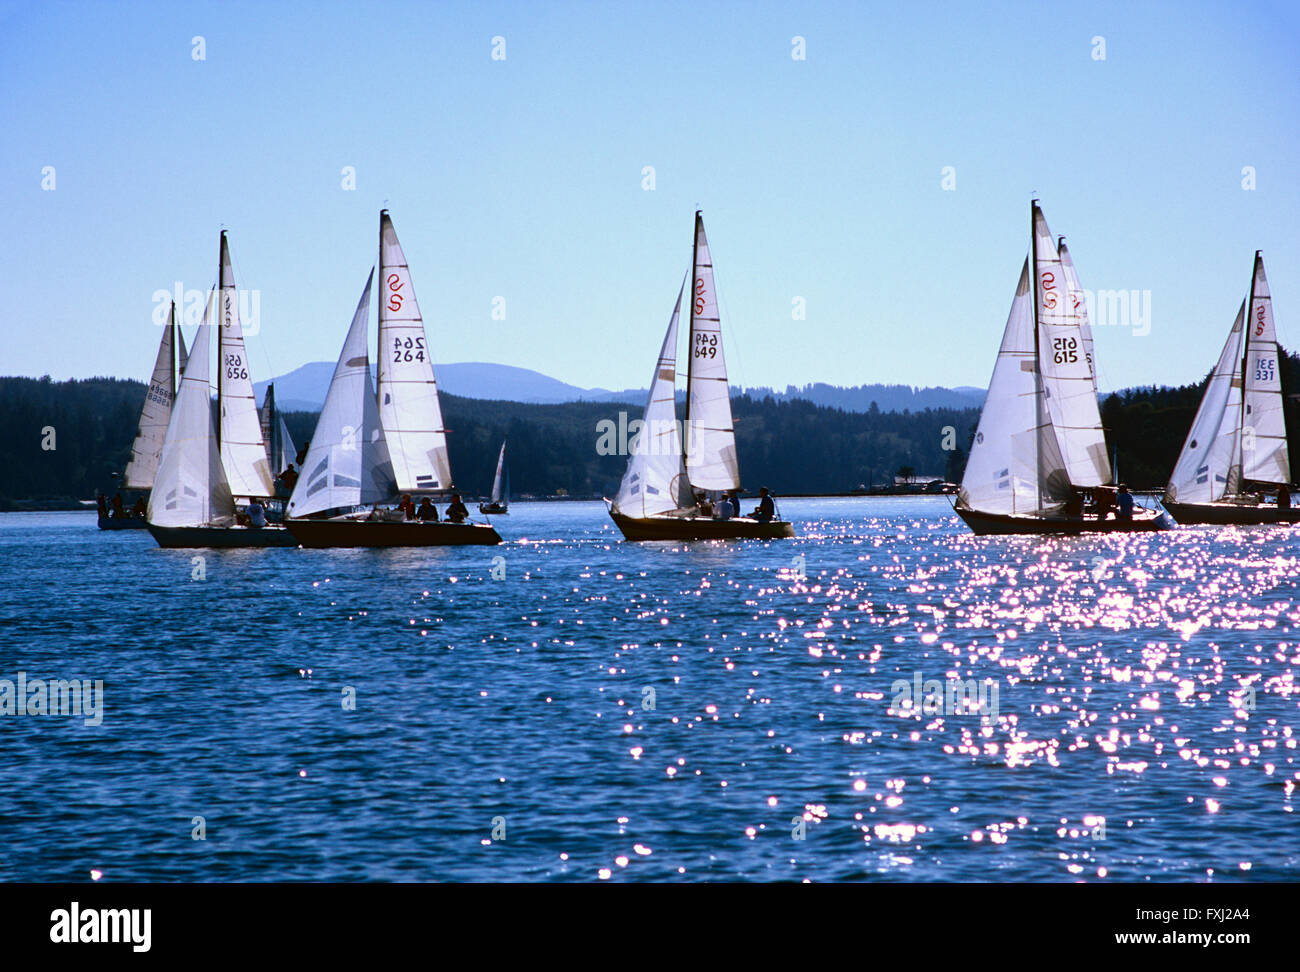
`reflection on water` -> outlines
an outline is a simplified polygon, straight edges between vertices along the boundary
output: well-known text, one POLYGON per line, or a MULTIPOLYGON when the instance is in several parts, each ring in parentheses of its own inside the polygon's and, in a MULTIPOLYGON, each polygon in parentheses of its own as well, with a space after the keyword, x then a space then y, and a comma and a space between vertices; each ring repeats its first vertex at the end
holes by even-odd
POLYGON ((1213 529, 1061 539, 973 537, 940 497, 781 501, 800 538, 758 544, 623 544, 598 503, 516 504, 498 523, 502 547, 379 551, 159 551, 147 535, 99 533, 84 514, 0 515, 0 678, 103 678, 105 719, 97 729, 66 717, 0 716, 2 879, 84 880, 93 867, 111 880, 479 879, 558 880, 892 879, 901 880, 1295 880, 1300 877, 1297 802, 1296 541, 1289 529, 1213 529), (207 839, 191 839, 199 816, 207 839))

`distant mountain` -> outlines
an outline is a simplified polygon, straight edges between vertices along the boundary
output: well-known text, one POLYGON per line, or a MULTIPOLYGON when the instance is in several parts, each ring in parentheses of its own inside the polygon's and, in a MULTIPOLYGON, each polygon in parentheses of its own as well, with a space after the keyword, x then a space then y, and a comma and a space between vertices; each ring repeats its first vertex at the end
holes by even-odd
MULTIPOLYGON (((580 401, 641 403, 647 394, 645 389, 610 390, 599 388, 581 388, 525 368, 482 362, 435 364, 435 374, 441 391, 467 398, 542 404, 557 404, 580 401)), ((770 397, 777 401, 800 400, 852 412, 869 412, 873 404, 883 412, 917 411, 926 409, 980 407, 985 390, 966 386, 951 389, 938 387, 917 388, 907 385, 868 385, 845 387, 816 383, 803 386, 789 386, 782 392, 767 387, 733 388, 733 394, 746 394, 759 399, 770 397)), ((314 362, 274 379, 278 407, 285 411, 318 411, 322 404, 335 366, 329 362, 314 362)), ((260 400, 268 382, 260 382, 254 387, 260 400)))

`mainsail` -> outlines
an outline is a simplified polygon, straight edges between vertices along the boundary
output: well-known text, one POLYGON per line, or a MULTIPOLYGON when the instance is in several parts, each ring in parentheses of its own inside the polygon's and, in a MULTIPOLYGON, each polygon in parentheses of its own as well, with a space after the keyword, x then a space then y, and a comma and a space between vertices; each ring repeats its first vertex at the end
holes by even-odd
POLYGON ((685 480, 682 450, 676 418, 675 392, 678 326, 684 280, 670 319, 652 380, 642 426, 630 451, 629 462, 613 505, 614 510, 626 515, 645 517, 674 510, 680 506, 685 480))
POLYGON ((1243 480, 1271 484, 1289 484, 1291 480, 1280 373, 1280 356, 1276 339, 1271 300, 1261 253, 1256 251, 1246 331, 1245 375, 1245 404, 1241 447, 1243 480))
POLYGON ((219 410, 218 438, 227 476, 233 495, 244 497, 268 497, 274 494, 273 482, 262 432, 245 347, 226 233, 222 230, 220 242, 220 321, 218 351, 218 388, 219 410))
POLYGON ((701 215, 697 210, 691 294, 688 375, 686 464, 691 485, 702 490, 731 490, 740 486, 740 482, 726 365, 724 356, 713 267, 701 215))
POLYGON ((1242 404, 1241 366, 1243 359, 1244 324, 1247 302, 1243 301, 1207 387, 1166 489, 1166 499, 1182 503, 1213 503, 1239 490, 1241 478, 1239 435, 1242 404))
POLYGON ((124 473, 124 485, 126 489, 147 490, 153 486, 177 389, 177 376, 184 373, 186 362, 186 351, 183 337, 177 324, 174 301, 170 308, 169 323, 163 331, 152 375, 140 417, 137 434, 132 447, 132 455, 124 473))
POLYGON ((1086 307, 1079 292, 1077 304, 1072 295, 1079 289, 1071 284, 1055 241, 1036 202, 1032 205, 1039 359, 1043 405, 1055 434, 1063 467, 1042 466, 1043 494, 1054 503, 1068 500, 1071 487, 1094 487, 1110 481, 1111 471, 1098 406, 1090 348, 1085 343, 1086 307))
POLYGON ((189 357, 172 410, 147 511, 147 522, 164 527, 194 527, 210 525, 230 525, 234 518, 234 503, 215 438, 212 419, 209 352, 211 347, 213 298, 210 294, 202 325, 194 338, 194 352, 189 357))
POLYGON ((378 394, 380 414, 388 442, 398 489, 404 492, 448 491, 453 486, 445 432, 426 334, 406 259, 386 209, 382 211, 380 227, 380 266, 378 394))
MULTIPOLYGON (((1064 237, 1060 237, 1058 242, 1061 263, 1065 278, 1067 308, 1078 316, 1085 356, 1091 373, 1094 392, 1097 388, 1097 375, 1095 362, 1093 337, 1089 319, 1085 293, 1082 288, 1064 237)), ((1112 470, 1117 478, 1118 471, 1112 470)))
POLYGON ((348 332, 297 483, 288 504, 289 515, 297 517, 380 502, 391 497, 396 489, 389 451, 372 384, 368 354, 368 318, 374 272, 372 268, 348 332))

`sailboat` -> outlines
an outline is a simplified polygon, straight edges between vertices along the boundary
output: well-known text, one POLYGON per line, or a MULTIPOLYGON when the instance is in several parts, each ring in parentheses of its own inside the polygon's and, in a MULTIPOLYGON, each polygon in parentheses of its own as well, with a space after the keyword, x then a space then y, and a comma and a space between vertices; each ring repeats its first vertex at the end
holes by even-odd
MULTIPOLYGON (((131 456, 123 476, 123 489, 145 492, 153 488, 168 424, 177 390, 178 376, 185 371, 187 354, 182 333, 177 323, 175 305, 173 301, 170 306, 168 325, 164 328, 149 385, 142 408, 131 456)), ((138 516, 109 517, 106 510, 101 510, 97 525, 103 530, 142 529, 146 528, 146 518, 138 516)))
POLYGON ((291 534, 277 523, 262 527, 245 526, 236 512, 236 497, 262 500, 273 495, 268 461, 248 367, 226 231, 221 231, 218 285, 210 296, 181 381, 166 433, 154 487, 147 510, 148 530, 164 548, 298 546, 291 534), (209 359, 213 329, 217 331, 218 364, 216 420, 212 415, 209 359))
POLYGON ((380 219, 380 283, 378 392, 371 384, 368 348, 368 323, 373 271, 356 310, 298 480, 288 504, 286 525, 304 547, 369 547, 498 544, 502 539, 489 524, 409 520, 398 511, 377 508, 403 494, 430 495, 448 492, 452 486, 446 439, 426 336, 405 258, 386 209, 380 219))
POLYGON ((1250 293, 1240 307, 1165 491, 1165 505, 1181 524, 1239 524, 1300 523, 1300 510, 1289 508, 1291 471, 1281 389, 1280 360, 1269 289, 1260 250, 1255 253, 1250 293), (1264 504, 1260 491, 1276 492, 1280 503, 1264 504))
POLYGON ((480 502, 479 509, 482 514, 508 515, 509 473, 504 464, 505 456, 505 442, 503 441, 496 467, 490 501, 485 504, 480 502), (503 473, 505 486, 503 490, 503 473))
POLYGON ((1075 268, 1051 234, 1036 199, 1032 201, 1030 253, 1024 262, 956 504, 956 512, 977 534, 1124 532, 1166 529, 1175 525, 1166 512, 1134 506, 1132 516, 1124 519, 1108 512, 1112 474, 1099 413, 1090 330, 1075 268), (1084 509, 1087 499, 1093 499, 1094 513, 1084 509))
POLYGON ((713 268, 701 213, 695 214, 690 301, 688 311, 689 348, 685 420, 680 430, 676 417, 677 336, 684 282, 679 292, 655 368, 642 425, 631 450, 628 465, 615 500, 607 501, 611 518, 627 540, 777 539, 795 536, 791 523, 779 519, 763 520, 736 515, 724 520, 705 514, 705 507, 695 501, 695 494, 739 493, 740 479, 713 268))

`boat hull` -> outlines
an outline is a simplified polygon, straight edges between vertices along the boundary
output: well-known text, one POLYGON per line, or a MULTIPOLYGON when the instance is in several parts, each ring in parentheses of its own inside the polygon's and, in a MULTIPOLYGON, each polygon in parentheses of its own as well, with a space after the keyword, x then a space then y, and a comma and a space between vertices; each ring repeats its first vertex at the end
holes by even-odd
POLYGON ((496 503, 480 503, 479 506, 480 513, 487 515, 508 515, 508 507, 504 505, 496 503))
POLYGON ((501 536, 488 524, 409 521, 373 521, 354 519, 289 519, 284 522, 303 547, 312 548, 420 547, 429 546, 494 545, 501 543, 501 536))
POLYGON ((219 549, 285 547, 297 547, 300 543, 286 528, 270 526, 262 528, 209 526, 205 527, 164 527, 148 524, 148 530, 162 548, 214 548, 219 549))
POLYGON ((1165 501, 1164 505, 1180 524, 1247 525, 1292 524, 1300 523, 1300 509, 1271 506, 1245 506, 1218 503, 1198 504, 1185 504, 1165 501))
POLYGON ((1098 533, 1117 533, 1150 532, 1169 529, 1175 525, 1166 515, 1150 511, 1139 511, 1130 519, 1108 518, 1102 521, 1094 517, 1037 516, 994 514, 958 507, 954 510, 977 535, 1015 535, 1030 534, 1053 535, 1074 535, 1098 533))
POLYGON ((147 523, 142 517, 117 518, 107 517, 100 517, 98 521, 98 529, 107 531, 147 529, 147 523))
POLYGON ((726 521, 695 517, 629 517, 611 510, 610 516, 627 541, 677 541, 747 539, 766 540, 790 538, 795 536, 792 524, 786 521, 761 522, 747 518, 733 518, 726 521))

